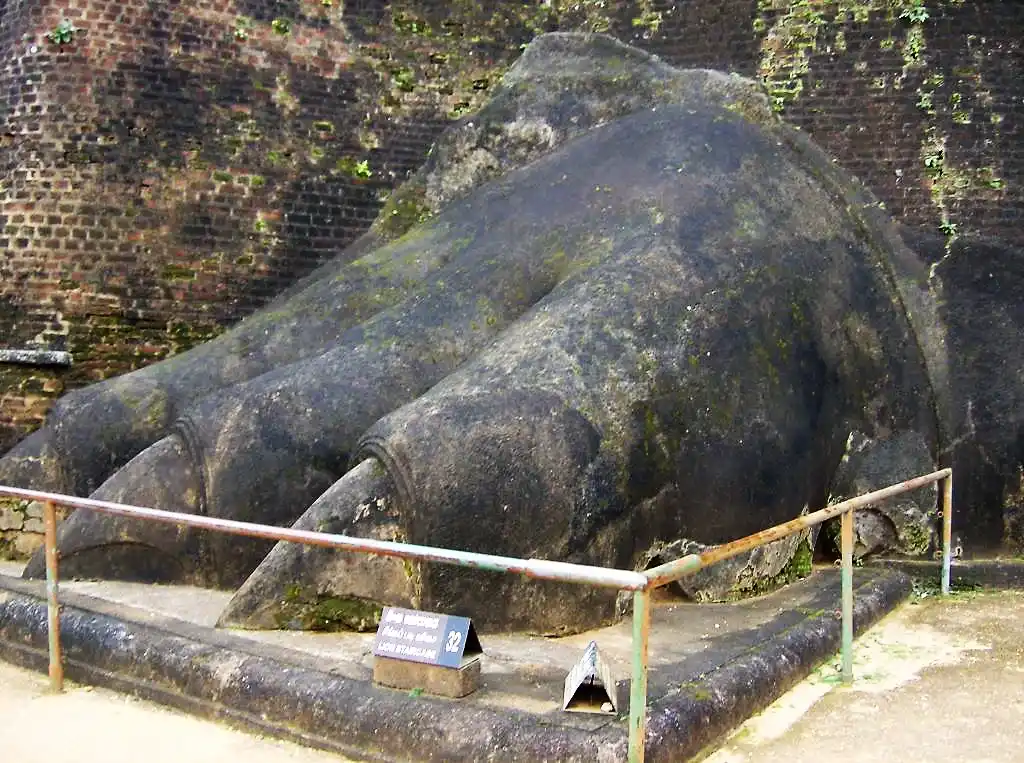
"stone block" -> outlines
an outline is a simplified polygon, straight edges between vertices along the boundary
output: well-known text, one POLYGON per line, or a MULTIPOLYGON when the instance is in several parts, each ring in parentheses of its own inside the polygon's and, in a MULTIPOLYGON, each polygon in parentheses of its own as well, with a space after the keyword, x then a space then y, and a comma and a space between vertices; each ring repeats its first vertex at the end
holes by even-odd
POLYGON ((23 525, 23 519, 21 514, 8 507, 0 507, 0 531, 7 530, 21 530, 23 525))
POLYGON ((43 534, 30 533, 22 532, 14 538, 13 546, 15 559, 26 559, 45 543, 43 534))
POLYGON ((34 501, 27 504, 24 511, 24 522, 22 528, 23 532, 34 533, 43 533, 45 529, 44 520, 44 504, 40 502, 34 501))
POLYGON ((45 526, 44 522, 41 518, 27 517, 22 527, 23 532, 32 533, 43 533, 45 530, 45 526))
POLYGON ((427 693, 454 698, 466 696, 479 689, 481 678, 481 659, 477 657, 470 659, 457 669, 378 656, 374 660, 374 681, 381 685, 404 690, 421 689, 427 693))
POLYGON ((24 523, 24 515, 19 505, 11 502, 0 502, 0 531, 9 530, 21 530, 24 523))

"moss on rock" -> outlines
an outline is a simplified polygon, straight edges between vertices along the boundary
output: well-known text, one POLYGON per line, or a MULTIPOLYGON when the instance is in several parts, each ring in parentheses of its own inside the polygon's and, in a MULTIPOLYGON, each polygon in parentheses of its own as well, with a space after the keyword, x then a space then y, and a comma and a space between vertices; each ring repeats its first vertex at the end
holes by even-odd
POLYGON ((277 625, 280 629, 323 631, 353 631, 364 632, 374 630, 379 623, 382 611, 381 604, 358 597, 343 597, 310 592, 297 585, 292 585, 287 590, 284 598, 274 616, 277 625))

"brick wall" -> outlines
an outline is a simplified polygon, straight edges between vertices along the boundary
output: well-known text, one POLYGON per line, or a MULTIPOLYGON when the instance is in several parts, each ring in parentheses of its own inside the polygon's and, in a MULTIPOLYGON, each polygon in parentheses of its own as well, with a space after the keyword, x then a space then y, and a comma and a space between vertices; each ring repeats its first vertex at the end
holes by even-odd
POLYGON ((0 366, 0 453, 37 424, 60 391, 144 365, 211 336, 342 248, 370 224, 393 187, 420 162, 444 123, 473 109, 534 33, 553 28, 607 31, 682 65, 722 68, 761 78, 783 114, 811 134, 879 194, 897 218, 954 233, 980 230, 1024 243, 1024 3, 922 0, 744 0, 524 2, 317 0, 0 0, 0 346, 71 350, 77 362, 67 370, 0 366), (46 38, 66 19, 76 29, 63 44, 46 38))
MULTIPOLYGON (((0 346, 69 349, 77 362, 67 371, 0 366, 0 453, 41 420, 54 394, 128 370, 192 345, 245 315, 350 242, 370 224, 393 186, 420 162, 449 115, 472 109, 484 98, 494 64, 461 27, 436 25, 442 41, 425 47, 421 20, 378 3, 214 0, 197 3, 153 2, 149 0, 17 0, 0 5, 0 246, 0 346), (62 43, 47 38, 65 19, 75 30, 62 43)), ((503 69, 518 51, 518 41, 496 64, 503 69)))

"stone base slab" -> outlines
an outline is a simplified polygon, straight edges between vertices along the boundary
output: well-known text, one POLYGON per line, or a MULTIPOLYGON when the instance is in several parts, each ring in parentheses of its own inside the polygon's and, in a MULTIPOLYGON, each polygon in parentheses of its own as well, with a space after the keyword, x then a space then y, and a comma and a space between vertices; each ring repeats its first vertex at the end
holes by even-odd
POLYGON ((388 687, 406 690, 421 690, 426 693, 453 698, 464 697, 479 689, 481 681, 481 660, 476 658, 457 668, 451 668, 377 656, 374 662, 373 680, 377 684, 388 687))

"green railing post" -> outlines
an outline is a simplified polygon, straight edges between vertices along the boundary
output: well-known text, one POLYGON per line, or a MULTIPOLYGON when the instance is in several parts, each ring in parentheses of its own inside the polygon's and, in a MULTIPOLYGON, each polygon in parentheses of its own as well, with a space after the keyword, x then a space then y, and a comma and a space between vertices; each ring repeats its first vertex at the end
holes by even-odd
POLYGON ((842 632, 842 681, 850 684, 853 680, 852 646, 853 638, 853 553, 854 531, 854 512, 852 509, 842 514, 841 521, 841 598, 842 632))
POLYGON ((630 713, 628 759, 629 763, 644 763, 645 754, 648 662, 650 624, 650 592, 645 590, 636 590, 633 595, 633 668, 630 692, 630 713))

